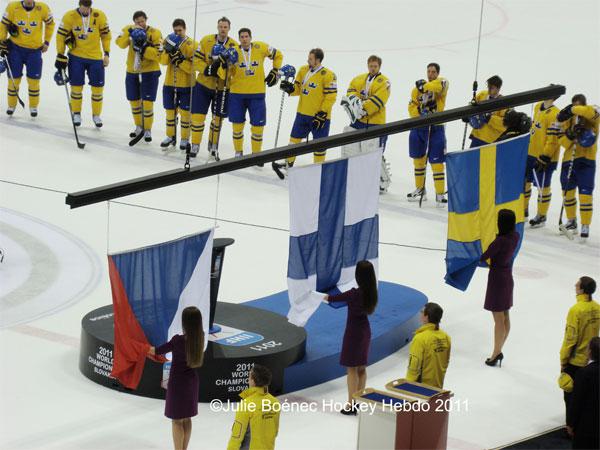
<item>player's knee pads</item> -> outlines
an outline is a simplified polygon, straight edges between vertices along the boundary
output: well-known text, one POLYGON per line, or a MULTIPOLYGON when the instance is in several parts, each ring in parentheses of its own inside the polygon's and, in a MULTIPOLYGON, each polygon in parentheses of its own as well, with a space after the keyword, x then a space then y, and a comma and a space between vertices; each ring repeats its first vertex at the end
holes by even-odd
POLYGON ((425 156, 422 157, 417 158, 413 158, 413 164, 416 169, 426 168, 427 157, 425 156))
POLYGON ((264 126, 256 126, 252 125, 251 128, 251 140, 252 152, 255 153, 259 152, 262 148, 263 136, 264 126))
POLYGON ((27 77, 28 87, 28 92, 30 97, 39 96, 40 86, 40 80, 27 77))

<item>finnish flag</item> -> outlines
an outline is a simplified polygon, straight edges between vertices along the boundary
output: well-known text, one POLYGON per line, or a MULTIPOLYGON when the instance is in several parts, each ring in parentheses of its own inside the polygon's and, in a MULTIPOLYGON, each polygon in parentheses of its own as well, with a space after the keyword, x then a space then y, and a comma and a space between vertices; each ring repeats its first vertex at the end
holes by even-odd
POLYGON ((317 293, 336 293, 347 290, 356 285, 354 276, 356 263, 366 259, 373 264, 377 274, 378 250, 378 213, 379 185, 382 154, 380 150, 335 161, 290 169, 289 174, 290 216, 290 231, 288 273, 288 292, 290 303, 289 322, 302 327, 318 307, 323 297, 317 293))

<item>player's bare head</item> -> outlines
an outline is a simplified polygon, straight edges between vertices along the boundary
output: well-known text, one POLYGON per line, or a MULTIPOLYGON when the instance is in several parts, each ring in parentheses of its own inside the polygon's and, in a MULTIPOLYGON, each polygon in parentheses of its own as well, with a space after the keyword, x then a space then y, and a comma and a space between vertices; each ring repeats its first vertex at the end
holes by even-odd
POLYGON ((596 289, 596 283, 594 279, 588 276, 581 276, 576 285, 576 294, 586 294, 591 297, 595 293, 596 289))
POLYGON ((314 48, 309 51, 308 59, 307 61, 309 66, 312 68, 318 67, 322 62, 324 58, 324 53, 322 49, 318 48, 314 48))
POLYGON ((83 14, 89 14, 92 4, 92 0, 79 0, 79 11, 83 14))
POLYGON ((179 36, 185 36, 186 30, 186 24, 184 20, 180 18, 173 20, 172 27, 174 32, 179 36))
POLYGON ((440 66, 438 63, 432 62, 427 65, 427 75, 428 81, 432 81, 436 79, 439 75, 440 71, 440 66))
POLYGON ((498 95, 502 86, 503 81, 502 80, 498 75, 495 75, 491 77, 486 81, 488 89, 488 92, 491 97, 494 97, 498 95))
POLYGON ((272 374, 270 369, 266 367, 261 365, 255 364, 251 370, 249 376, 249 384, 253 387, 261 387, 266 388, 271 384, 272 374))
POLYGON ((136 25, 142 28, 146 28, 147 16, 145 12, 140 10, 141 11, 136 11, 133 15, 133 20, 136 25))
POLYGON ((238 36, 242 47, 246 48, 250 45, 252 38, 252 34, 250 29, 248 28, 241 28, 238 32, 238 36))
POLYGON ((443 315, 443 309, 437 303, 429 302, 424 307, 422 313, 423 319, 426 319, 428 324, 429 323, 435 324, 438 329, 443 315))
POLYGON ((382 63, 382 59, 378 56, 374 55, 369 56, 369 57, 367 62, 369 74, 372 75, 376 75, 380 71, 382 63))
POLYGON ((230 20, 227 17, 223 16, 218 20, 217 25, 217 29, 219 37, 223 39, 227 37, 230 30, 231 24, 230 20))
POLYGON ((584 94, 577 94, 573 96, 571 102, 575 105, 585 106, 587 104, 587 100, 584 94))

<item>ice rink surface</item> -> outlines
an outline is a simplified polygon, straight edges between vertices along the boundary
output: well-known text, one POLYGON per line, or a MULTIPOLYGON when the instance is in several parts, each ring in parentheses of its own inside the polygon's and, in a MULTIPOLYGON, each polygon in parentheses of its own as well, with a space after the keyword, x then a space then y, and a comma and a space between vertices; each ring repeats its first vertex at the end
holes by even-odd
MULTIPOLYGON (((0 246, 7 252, 0 266, 0 449, 159 449, 171 447, 171 423, 163 416, 164 402, 110 391, 86 379, 77 371, 80 320, 88 311, 111 302, 105 254, 181 236, 217 224, 216 237, 233 237, 237 241, 227 252, 219 299, 238 303, 286 289, 288 233, 288 205, 287 188, 269 169, 250 169, 120 199, 127 203, 194 214, 205 218, 171 214, 116 203, 96 205, 71 211, 64 204, 65 193, 181 167, 183 160, 179 152, 164 156, 158 146, 164 132, 164 113, 159 98, 155 110, 154 143, 126 146, 132 123, 124 87, 126 52, 115 47, 114 39, 136 9, 146 10, 150 24, 168 34, 173 18, 184 17, 192 36, 194 1, 131 1, 98 1, 93 4, 107 13, 114 37, 104 95, 104 128, 93 129, 88 88, 84 91, 82 140, 88 144, 83 152, 74 146, 64 91, 52 83, 55 44, 45 56, 39 118, 33 119, 19 107, 13 118, 0 114, 0 246), (49 188, 59 192, 31 189, 24 185, 49 188)), ((421 208, 406 201, 406 193, 413 190, 412 164, 408 156, 407 133, 389 138, 386 156, 392 165, 393 183, 380 206, 380 278, 419 289, 445 309, 442 326, 453 339, 452 359, 445 383, 462 407, 450 416, 449 447, 457 450, 492 448, 563 424, 562 394, 557 385, 560 347, 566 313, 575 300, 574 283, 584 273, 600 280, 600 230, 596 216, 587 245, 557 235, 560 189, 555 175, 548 227, 528 230, 515 267, 515 306, 511 311, 512 325, 502 369, 484 366, 492 345, 492 316, 482 309, 487 272, 479 269, 465 294, 443 283, 446 215, 431 199, 421 208)), ((407 117, 407 104, 414 80, 425 77, 426 64, 435 60, 450 83, 446 108, 465 105, 471 97, 480 9, 479 0, 432 1, 223 0, 198 2, 197 38, 215 31, 217 19, 224 14, 232 20, 233 37, 241 26, 250 26, 255 37, 284 51, 284 64, 304 65, 308 49, 318 46, 325 50, 324 65, 337 73, 340 97, 353 76, 366 72, 366 59, 371 53, 383 57, 382 72, 391 79, 392 93, 388 106, 388 121, 407 117)), ((506 94, 558 83, 567 86, 567 95, 556 102, 561 108, 574 93, 585 93, 590 103, 599 103, 600 3, 596 0, 499 0, 485 2, 478 78, 481 86, 490 75, 500 74, 506 94)), ((357 420, 334 412, 284 413, 276 446, 281 449, 350 449, 356 446, 357 420)), ((215 449, 226 447, 233 412, 212 412, 202 404, 194 423, 190 449, 215 449)), ((406 373, 407 348, 369 367, 367 386, 378 387, 406 373)), ((342 378, 279 398, 294 401, 345 400, 346 380, 342 378)), ((264 148, 273 146, 280 94, 274 87, 267 93, 268 117, 264 148)), ((297 106, 295 98, 285 105, 280 143, 286 142, 297 106)), ((448 151, 461 148, 462 122, 447 125, 448 151)), ((221 140, 222 157, 233 157, 230 124, 225 125, 221 140)), ((338 104, 333 110, 332 133, 341 132, 348 119, 338 104)), ((76 2, 60 0, 50 3, 57 20, 76 2)), ((0 80, 0 110, 6 107, 6 76, 0 80)), ((328 160, 340 153, 336 148, 329 151, 328 160)), ((249 132, 246 128, 246 148, 249 152, 249 132)), ((24 82, 20 96, 27 97, 24 82)))

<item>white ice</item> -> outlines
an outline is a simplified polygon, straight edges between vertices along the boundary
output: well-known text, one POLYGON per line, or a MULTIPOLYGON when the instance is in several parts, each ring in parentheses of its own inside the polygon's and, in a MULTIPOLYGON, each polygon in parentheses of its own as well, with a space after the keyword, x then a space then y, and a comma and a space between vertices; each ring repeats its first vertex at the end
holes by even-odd
MULTIPOLYGON (((72 138, 64 91, 52 83, 55 43, 46 55, 39 117, 33 120, 20 107, 12 118, 0 116, 1 148, 0 187, 2 222, 14 226, 13 217, 27 217, 38 225, 27 243, 51 248, 60 272, 45 280, 54 295, 43 305, 26 295, 11 309, 15 320, 0 330, 0 447, 4 449, 106 449, 171 448, 171 428, 160 401, 123 394, 96 385, 78 373, 78 347, 81 318, 91 310, 111 302, 105 254, 188 234, 217 224, 216 237, 232 237, 237 241, 227 252, 219 299, 237 303, 286 289, 287 232, 236 223, 243 222, 287 229, 289 213, 286 187, 268 170, 247 170, 132 196, 120 201, 202 215, 204 219, 157 212, 111 203, 109 217, 106 203, 70 211, 64 203, 64 194, 33 189, 6 181, 72 192, 183 166, 180 153, 164 157, 157 145, 164 133, 164 115, 159 98, 155 110, 154 143, 126 146, 132 123, 124 92, 125 52, 113 45, 105 89, 104 128, 95 130, 91 121, 89 91, 85 89, 82 134, 87 149, 77 151, 72 138), (57 229, 80 249, 78 256, 65 247, 54 248, 57 229)), ((560 193, 557 175, 553 181, 554 195, 547 228, 528 231, 515 268, 515 307, 511 310, 512 326, 502 369, 484 366, 492 345, 492 317, 482 308, 487 272, 479 271, 465 294, 443 284, 444 252, 389 245, 380 245, 380 278, 419 289, 445 309, 442 326, 453 338, 453 353, 445 384, 469 409, 451 413, 448 446, 454 449, 492 448, 563 424, 563 396, 557 385, 560 346, 567 309, 574 303, 574 283, 584 273, 600 280, 598 218, 592 226, 589 243, 570 242, 557 234, 560 193)), ((325 51, 324 65, 337 73, 340 95, 354 75, 366 71, 366 59, 371 53, 383 57, 383 71, 392 81, 388 120, 407 117, 408 96, 415 80, 424 77, 426 63, 437 61, 450 84, 447 108, 467 104, 474 76, 480 4, 479 0, 422 1, 198 0, 197 38, 214 31, 218 17, 228 15, 235 30, 248 25, 256 37, 283 50, 286 64, 302 65, 310 48, 320 45, 325 51)), ((478 79, 481 86, 490 75, 502 75, 505 94, 557 83, 567 85, 567 94, 557 102, 562 108, 574 93, 584 92, 591 103, 599 103, 600 6, 597 0, 499 0, 485 2, 478 79)), ((392 163, 393 183, 388 194, 381 197, 381 242, 445 249, 446 215, 431 199, 420 208, 406 202, 406 193, 413 189, 412 164, 408 157, 407 134, 391 136, 385 157, 392 163)), ((278 449, 356 448, 357 420, 334 413, 283 414, 277 445, 278 449)), ((190 35, 194 32, 194 1, 129 0, 125 2, 97 1, 94 5, 107 12, 114 38, 138 8, 147 11, 150 24, 167 33, 174 17, 185 17, 190 35)), ((0 245, 7 253, 0 267, 1 309, 6 310, 5 298, 47 260, 32 262, 3 224, 0 245)), ((212 412, 203 404, 194 422, 190 449, 225 448, 234 414, 212 412)), ((369 368, 367 385, 378 388, 406 373, 407 347, 369 368)), ((343 401, 346 394, 344 377, 282 398, 343 401)), ((265 149, 273 144, 280 95, 275 89, 269 91, 265 149)), ((449 151, 461 147, 462 122, 447 125, 449 151)), ((296 100, 287 101, 282 127, 282 144, 291 129, 296 100)), ((348 121, 338 105, 333 112, 332 133, 340 132, 348 121)), ((233 157, 230 124, 222 132, 222 156, 233 157)), ((57 19, 76 3, 63 1, 50 4, 57 19)), ((6 107, 6 76, 1 76, 1 109, 6 107)), ((20 95, 27 97, 24 82, 20 95)))

